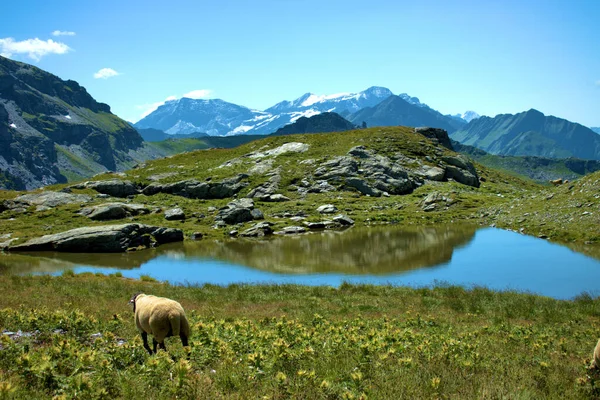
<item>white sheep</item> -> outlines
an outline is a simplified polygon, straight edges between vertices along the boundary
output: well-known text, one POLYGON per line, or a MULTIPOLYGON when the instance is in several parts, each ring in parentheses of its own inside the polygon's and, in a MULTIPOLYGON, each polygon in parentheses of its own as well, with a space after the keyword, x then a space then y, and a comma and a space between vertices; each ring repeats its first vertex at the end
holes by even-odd
POLYGON ((133 295, 130 301, 133 307, 136 325, 142 336, 144 348, 151 354, 156 353, 158 347, 166 351, 164 340, 166 337, 179 336, 184 347, 188 345, 188 341, 190 330, 188 322, 183 308, 179 303, 171 299, 138 293, 133 295), (148 334, 153 334, 153 350, 150 349, 147 339, 148 334))
POLYGON ((594 350, 592 362, 589 368, 596 369, 600 368, 600 340, 599 340, 594 350))

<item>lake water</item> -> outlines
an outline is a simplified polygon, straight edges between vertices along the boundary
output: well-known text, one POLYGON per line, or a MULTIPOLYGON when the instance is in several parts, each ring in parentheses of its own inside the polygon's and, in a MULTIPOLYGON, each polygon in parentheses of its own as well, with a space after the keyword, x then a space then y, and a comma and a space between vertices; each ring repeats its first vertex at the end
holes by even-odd
POLYGON ((342 282, 384 285, 407 285, 417 287, 445 284, 468 286, 484 286, 491 289, 525 291, 562 299, 572 298, 584 292, 595 296, 600 295, 600 261, 547 241, 499 229, 453 226, 407 230, 397 227, 354 228, 343 232, 326 232, 290 237, 278 237, 267 240, 207 240, 162 246, 156 249, 124 254, 84 254, 52 253, 0 254, 0 274, 59 273, 67 269, 81 272, 122 273, 124 277, 138 278, 143 275, 177 284, 294 284, 339 286, 342 282))

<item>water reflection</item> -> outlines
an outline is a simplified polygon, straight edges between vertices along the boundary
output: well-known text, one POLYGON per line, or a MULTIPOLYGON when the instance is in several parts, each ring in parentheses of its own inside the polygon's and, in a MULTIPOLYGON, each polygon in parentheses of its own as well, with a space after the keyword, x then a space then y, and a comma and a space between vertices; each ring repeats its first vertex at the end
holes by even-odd
POLYGON ((192 256, 208 257, 271 272, 291 274, 323 273, 366 274, 386 274, 436 265, 450 261, 455 248, 468 244, 473 238, 476 228, 471 226, 464 227, 430 227, 410 230, 398 228, 382 227, 355 229, 343 232, 331 232, 293 237, 281 237, 266 241, 227 241, 207 243, 185 255, 192 256))
POLYGON ((122 254, 107 254, 36 252, 24 254, 5 254, 0 256, 0 274, 51 273, 80 266, 105 267, 121 269, 137 268, 157 257, 166 257, 174 262, 178 259, 214 259, 230 263, 243 265, 269 272, 292 274, 325 273, 362 274, 386 274, 442 264, 451 261, 454 250, 471 242, 477 229, 472 226, 443 226, 406 229, 397 227, 354 228, 343 232, 328 231, 292 237, 278 237, 267 240, 208 240, 167 245, 154 249, 122 254))

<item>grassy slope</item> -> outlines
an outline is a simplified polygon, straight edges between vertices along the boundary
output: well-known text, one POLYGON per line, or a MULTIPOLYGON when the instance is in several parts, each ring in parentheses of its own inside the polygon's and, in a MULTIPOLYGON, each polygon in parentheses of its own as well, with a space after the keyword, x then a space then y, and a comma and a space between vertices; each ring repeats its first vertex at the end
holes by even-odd
MULTIPOLYGON (((285 212, 306 212, 311 220, 321 220, 316 210, 319 205, 331 203, 350 216, 360 225, 398 223, 406 225, 448 223, 463 221, 514 229, 524 228, 525 233, 547 236, 551 240, 567 244, 596 257, 600 257, 597 229, 600 214, 597 210, 597 185, 584 183, 597 180, 598 172, 576 183, 573 192, 563 193, 569 186, 549 188, 477 164, 478 174, 486 180, 478 189, 452 182, 431 182, 417 189, 411 195, 371 198, 350 191, 310 194, 303 198, 296 192, 288 190, 288 185, 311 175, 321 162, 346 153, 353 146, 362 145, 386 155, 400 151, 406 156, 424 160, 425 156, 436 157, 440 154, 452 154, 449 150, 438 147, 409 128, 388 127, 335 133, 269 137, 230 149, 199 150, 148 162, 142 168, 126 171, 127 179, 147 185, 149 176, 168 172, 174 174, 162 180, 162 183, 194 178, 201 181, 209 178, 216 181, 247 171, 256 164, 256 160, 242 157, 250 152, 276 147, 288 142, 297 141, 310 144, 309 150, 304 153, 287 153, 274 158, 273 168, 282 167, 280 192, 291 198, 290 202, 276 203, 255 202, 270 221, 276 222, 279 227, 295 224, 287 219, 275 217, 285 212), (447 209, 426 213, 421 211, 420 201, 432 191, 442 192, 457 201, 447 209), (581 202, 581 214, 587 206, 592 214, 575 215, 581 202), (228 167, 218 168, 224 163, 234 159, 242 160, 228 167), (550 201, 543 200, 555 191, 558 195, 550 201), (314 165, 299 162, 307 159, 314 160, 314 165)), ((216 230, 212 228, 214 213, 208 212, 208 206, 221 207, 229 200, 195 200, 163 194, 152 196, 137 195, 134 201, 164 208, 179 206, 191 217, 182 222, 164 220, 163 214, 151 214, 132 218, 137 222, 181 228, 187 234, 200 231, 209 237, 225 237, 231 228, 216 230)), ((0 230, 23 240, 45 233, 53 233, 85 225, 104 224, 108 222, 94 222, 77 214, 80 205, 71 205, 45 211, 20 214, 9 212, 0 214, 0 230)), ((239 194, 241 198, 252 188, 268 179, 265 173, 249 177, 250 185, 239 194)), ((16 197, 16 192, 1 192, 2 199, 16 197)), ((110 173, 93 178, 97 180, 115 178, 110 173)), ((48 189, 59 190, 67 185, 56 185, 48 189)), ((245 229, 251 224, 247 223, 235 229, 245 229)), ((95 194, 92 190, 73 192, 95 194)), ((94 203, 104 202, 95 198, 94 203)))
MULTIPOLYGON (((480 176, 486 177, 486 182, 478 189, 452 182, 426 184, 410 195, 372 198, 348 191, 319 194, 310 194, 303 198, 296 192, 287 190, 290 183, 298 181, 311 174, 322 161, 344 154, 353 146, 364 145, 383 154, 390 154, 399 151, 412 158, 437 157, 436 150, 450 155, 450 150, 440 150, 428 140, 406 128, 374 128, 338 133, 299 135, 266 138, 231 149, 217 149, 191 152, 149 162, 143 168, 126 171, 127 179, 140 183, 150 183, 149 176, 168 172, 175 174, 160 182, 170 182, 193 178, 202 181, 210 177, 214 182, 248 170, 256 164, 255 160, 241 157, 246 154, 260 149, 273 148, 292 141, 299 141, 310 145, 308 152, 283 154, 274 159, 273 168, 281 166, 282 172, 281 192, 292 199, 288 203, 257 203, 257 207, 265 213, 267 219, 276 222, 281 226, 294 224, 290 220, 273 217, 284 212, 306 212, 311 220, 321 220, 315 209, 322 204, 331 203, 350 216, 359 224, 391 223, 414 224, 448 223, 457 220, 479 222, 477 215, 481 207, 499 205, 539 187, 535 184, 479 166, 480 176), (423 213, 418 203, 431 191, 437 191, 447 194, 457 201, 447 211, 423 213), (222 163, 239 157, 243 162, 230 167, 218 168, 222 163), (300 164, 306 159, 313 159, 316 165, 300 164)), ((107 222, 94 222, 76 213, 80 205, 71 205, 45 211, 20 214, 9 212, 0 214, 0 230, 23 240, 44 233, 53 233, 84 225, 107 224, 107 222)), ((230 229, 216 230, 212 228, 214 214, 207 211, 210 206, 221 207, 230 200, 195 200, 163 194, 152 196, 137 195, 134 201, 167 209, 176 205, 182 208, 188 216, 204 214, 205 218, 189 218, 184 222, 166 221, 162 214, 151 214, 133 218, 137 222, 182 228, 187 235, 198 230, 210 237, 227 235, 230 229)), ((252 188, 268 179, 266 175, 260 174, 249 177, 250 185, 239 194, 241 198, 252 188)), ((110 173, 93 178, 98 180, 114 178, 110 173)), ((15 192, 3 192, 2 198, 15 197, 15 192)), ((48 189, 58 190, 68 185, 54 185, 48 189)), ((73 192, 95 194, 90 189, 73 192)), ((95 203, 106 202, 96 198, 95 203)), ((239 228, 249 227, 248 223, 239 228)))
POLYGON ((586 370, 596 340, 600 311, 600 300, 582 297, 574 301, 560 301, 524 294, 492 292, 484 289, 465 290, 455 287, 420 289, 344 285, 340 288, 287 286, 177 287, 149 282, 133 281, 115 277, 67 276, 61 277, 0 277, 3 293, 0 329, 30 331, 39 330, 38 336, 13 341, 4 336, 0 353, 0 396, 12 391, 6 398, 36 398, 56 396, 91 398, 240 398, 450 398, 463 399, 496 398, 597 398, 598 375, 586 370), (168 339, 167 346, 176 359, 172 360, 164 353, 148 358, 141 345, 127 299, 138 291, 177 298, 187 311, 192 327, 190 361, 183 360, 184 352, 177 340, 168 339), (125 344, 119 345, 116 338, 124 338, 125 344))

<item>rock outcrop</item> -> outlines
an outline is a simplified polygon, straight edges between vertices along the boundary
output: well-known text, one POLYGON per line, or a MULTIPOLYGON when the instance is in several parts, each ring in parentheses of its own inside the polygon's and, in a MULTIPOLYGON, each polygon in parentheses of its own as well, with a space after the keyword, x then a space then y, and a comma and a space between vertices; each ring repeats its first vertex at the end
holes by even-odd
POLYGON ((115 197, 124 198, 131 195, 135 195, 139 193, 139 191, 133 183, 129 181, 125 181, 117 179, 110 179, 112 180, 94 181, 86 182, 80 185, 75 185, 74 188, 80 188, 80 187, 92 189, 100 193, 115 197))
POLYGON ((478 187, 480 186, 479 178, 472 162, 464 155, 459 155, 455 156, 448 156, 441 158, 447 164, 445 168, 445 179, 452 179, 458 182, 469 186, 478 187))
POLYGON ((186 216, 184 212, 181 208, 174 208, 165 211, 164 216, 166 220, 185 220, 186 216))
POLYGON ((104 203, 96 206, 83 208, 79 213, 93 220, 99 221, 120 219, 133 216, 150 213, 150 209, 146 205, 131 203, 104 203))
POLYGON ((123 224, 121 225, 111 225, 77 228, 56 234, 46 235, 39 238, 32 239, 22 244, 7 247, 9 251, 50 251, 73 252, 123 252, 131 249, 152 247, 156 245, 183 240, 183 232, 178 229, 151 226, 140 224, 123 224))
POLYGON ((436 141, 441 145, 445 147, 450 150, 454 150, 452 145, 448 134, 446 130, 438 128, 426 127, 415 127, 415 132, 420 134, 428 138, 433 140, 434 142, 436 141))
POLYGON ((23 195, 16 197, 14 201, 18 203, 22 203, 28 205, 33 205, 51 208, 63 205, 86 203, 91 201, 91 196, 88 195, 49 191, 45 191, 40 193, 32 193, 23 195))
POLYGON ((155 182, 145 187, 142 191, 143 195, 151 196, 160 193, 166 193, 194 199, 222 199, 231 197, 242 189, 247 186, 247 182, 242 182, 242 180, 247 179, 248 175, 244 174, 240 174, 235 177, 218 182, 203 182, 193 179, 186 180, 173 183, 163 184, 155 182))
POLYGON ((231 202, 226 206, 220 209, 218 213, 215 217, 216 222, 222 221, 223 223, 231 225, 260 219, 264 219, 263 213, 254 208, 254 201, 249 198, 243 198, 231 202))

